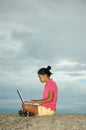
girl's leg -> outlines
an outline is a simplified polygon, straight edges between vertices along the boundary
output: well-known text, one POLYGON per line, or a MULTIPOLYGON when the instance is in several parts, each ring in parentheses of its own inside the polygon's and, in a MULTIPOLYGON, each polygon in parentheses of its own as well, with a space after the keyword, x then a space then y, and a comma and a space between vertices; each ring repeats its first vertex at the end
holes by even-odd
POLYGON ((29 104, 23 104, 22 107, 24 111, 31 112, 35 114, 36 115, 38 115, 38 106, 33 105, 29 104))

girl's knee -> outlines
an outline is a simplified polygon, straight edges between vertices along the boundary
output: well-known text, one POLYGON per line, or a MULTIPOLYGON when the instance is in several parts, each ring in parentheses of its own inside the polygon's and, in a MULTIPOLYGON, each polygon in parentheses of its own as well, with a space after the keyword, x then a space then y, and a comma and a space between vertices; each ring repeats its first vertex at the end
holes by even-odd
POLYGON ((27 104, 22 104, 23 111, 24 110, 28 109, 27 108, 27 104))

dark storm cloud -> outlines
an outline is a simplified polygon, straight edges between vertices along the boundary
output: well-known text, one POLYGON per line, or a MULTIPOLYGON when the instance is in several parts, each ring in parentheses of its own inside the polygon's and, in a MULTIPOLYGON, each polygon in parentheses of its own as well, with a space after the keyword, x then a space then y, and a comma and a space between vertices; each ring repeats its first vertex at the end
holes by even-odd
MULTIPOLYGON (((85 43, 86 39, 85 35, 86 31, 86 23, 85 25, 86 18, 85 14, 86 8, 85 9, 86 6, 84 2, 78 1, 54 1, 46 1, 48 2, 42 1, 28 1, 26 0, 24 4, 23 5, 23 1, 17 0, 19 1, 14 1, 8 0, 10 1, 1 1, 0 6, 0 13, 1 29, 0 38, 2 42, 1 43, 6 45, 6 43, 10 42, 10 44, 14 42, 14 46, 15 46, 19 43, 21 45, 20 50, 16 52, 17 51, 6 49, 7 45, 6 48, 4 45, 3 50, 1 56, 1 64, 9 67, 10 65, 13 66, 19 65, 19 66, 23 64, 23 62, 27 64, 27 59, 29 62, 31 58, 35 61, 39 61, 45 64, 49 63, 58 64, 59 57, 61 59, 69 59, 74 60, 80 64, 85 64, 86 54, 85 56, 86 45, 85 43), (13 61, 7 63, 7 61, 11 61, 9 60, 13 61), (15 43, 16 41, 18 43, 16 44, 15 43), (3 63, 6 62, 5 64, 3 63)), ((79 66, 74 66, 76 70, 77 68, 85 70, 85 67, 81 67, 78 65, 79 66)), ((70 70, 70 66, 67 66, 67 68, 65 67, 61 68, 64 70, 65 69, 70 70)))
MULTIPOLYGON (((63 57, 73 58, 79 61, 84 62, 85 62, 86 57, 85 56, 85 51, 86 45, 85 43, 86 39, 85 35, 86 29, 85 23, 86 19, 85 14, 85 4, 82 2, 78 1, 72 2, 73 1, 69 2, 67 0, 67 4, 66 6, 66 2, 62 1, 59 2, 55 1, 47 1, 45 5, 45 1, 38 1, 35 3, 28 1, 25 2, 25 6, 23 5, 21 1, 17 1, 13 2, 10 1, 5 3, 5 6, 3 1, 1 4, 2 5, 1 9, 2 13, 1 13, 4 19, 6 18, 3 16, 9 14, 9 19, 7 20, 11 22, 12 30, 12 38, 19 40, 23 42, 26 50, 26 52, 25 56, 29 54, 31 56, 35 58, 44 59, 45 57, 45 60, 47 55, 48 59, 53 59, 53 56, 56 60, 59 57, 65 58, 63 57), (12 23, 15 23, 14 26, 16 23, 16 21, 19 29, 18 30, 16 25, 16 29, 15 31, 13 28, 12 23), (22 26, 25 26, 25 29, 23 30, 22 26), (11 8, 8 8, 10 4, 11 8), (2 8, 3 6, 4 5, 4 9, 2 8), (33 9, 30 7, 34 7, 33 9), (8 10, 9 12, 6 11, 8 10), (19 14, 21 13, 22 15, 19 14), (20 18, 21 20, 18 19, 20 18), (21 23, 20 25, 18 24, 21 23), (22 29, 19 28, 21 27, 22 29)), ((8 24, 10 27, 9 23, 8 24)))

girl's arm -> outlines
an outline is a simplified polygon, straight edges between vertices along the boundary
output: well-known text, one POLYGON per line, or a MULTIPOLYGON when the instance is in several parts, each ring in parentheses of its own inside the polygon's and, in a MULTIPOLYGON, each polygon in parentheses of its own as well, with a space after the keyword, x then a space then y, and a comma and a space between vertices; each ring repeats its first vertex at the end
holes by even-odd
POLYGON ((44 99, 35 100, 31 100, 30 103, 37 103, 41 104, 45 103, 50 102, 52 101, 54 96, 54 92, 53 91, 49 91, 48 93, 48 97, 44 99))

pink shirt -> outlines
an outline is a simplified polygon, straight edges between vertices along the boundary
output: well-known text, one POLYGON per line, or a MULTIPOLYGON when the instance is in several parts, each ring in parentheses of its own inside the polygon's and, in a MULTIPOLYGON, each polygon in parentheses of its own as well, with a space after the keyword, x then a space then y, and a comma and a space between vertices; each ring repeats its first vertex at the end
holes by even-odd
POLYGON ((48 93, 49 91, 53 91, 54 92, 54 96, 53 101, 46 103, 44 103, 41 105, 47 108, 51 108, 50 109, 55 111, 56 109, 56 105, 58 93, 58 89, 56 84, 51 78, 45 85, 43 96, 43 100, 44 99, 48 97, 48 93))

